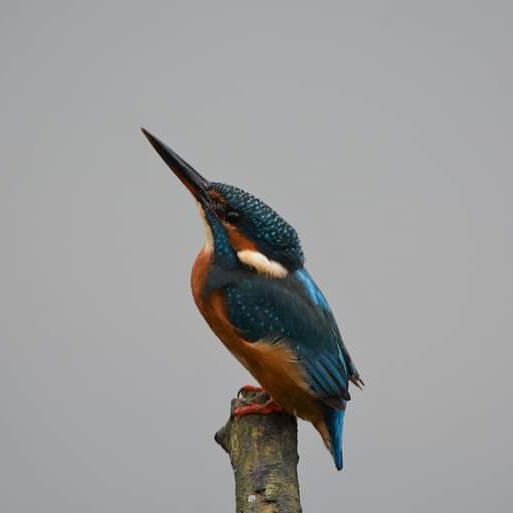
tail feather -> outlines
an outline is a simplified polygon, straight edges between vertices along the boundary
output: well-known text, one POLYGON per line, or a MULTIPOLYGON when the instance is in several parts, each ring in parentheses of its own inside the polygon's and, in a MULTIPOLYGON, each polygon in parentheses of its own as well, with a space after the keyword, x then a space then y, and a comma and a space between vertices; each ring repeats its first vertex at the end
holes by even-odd
POLYGON ((334 460, 337 470, 341 470, 343 467, 343 454, 342 450, 343 430, 344 419, 345 413, 345 409, 336 409, 326 406, 325 409, 325 421, 329 437, 329 448, 334 460))

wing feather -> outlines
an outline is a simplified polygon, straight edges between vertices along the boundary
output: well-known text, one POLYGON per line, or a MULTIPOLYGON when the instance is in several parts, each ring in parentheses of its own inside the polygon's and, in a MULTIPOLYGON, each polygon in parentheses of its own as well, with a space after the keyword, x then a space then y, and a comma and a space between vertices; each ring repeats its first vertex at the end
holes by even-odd
POLYGON ((282 279, 269 279, 253 274, 245 274, 244 279, 230 280, 223 285, 225 292, 227 311, 230 322, 237 328, 245 339, 251 342, 265 340, 271 343, 279 341, 288 344, 305 370, 309 384, 315 394, 329 405, 342 409, 345 401, 350 399, 348 388, 348 381, 359 381, 359 375, 344 345, 338 328, 328 303, 305 269, 301 269, 282 279))

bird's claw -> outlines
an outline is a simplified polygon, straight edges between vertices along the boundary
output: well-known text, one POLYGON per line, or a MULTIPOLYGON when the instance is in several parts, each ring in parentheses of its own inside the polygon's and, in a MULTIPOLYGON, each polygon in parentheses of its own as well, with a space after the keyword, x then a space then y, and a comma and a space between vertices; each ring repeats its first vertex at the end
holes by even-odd
POLYGON ((243 399, 243 394, 248 394, 250 393, 255 394, 259 393, 263 393, 266 391, 261 387, 247 384, 242 386, 239 390, 237 394, 237 398, 242 399, 243 399))
POLYGON ((282 409, 274 400, 270 399, 266 403, 262 404, 254 403, 236 407, 233 411, 233 416, 238 417, 252 414, 267 415, 278 413, 283 413, 282 409))

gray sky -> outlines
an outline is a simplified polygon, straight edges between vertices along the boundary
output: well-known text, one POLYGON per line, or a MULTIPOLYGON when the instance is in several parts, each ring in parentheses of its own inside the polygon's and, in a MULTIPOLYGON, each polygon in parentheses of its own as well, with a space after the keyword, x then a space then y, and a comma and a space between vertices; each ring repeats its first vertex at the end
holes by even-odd
POLYGON ((250 377, 214 337, 194 307, 189 289, 190 267, 204 235, 193 201, 140 134, 140 124, 153 131, 211 179, 239 185, 267 201, 297 228, 303 240, 308 268, 331 302, 346 341, 368 385, 363 393, 355 392, 346 418, 344 471, 338 474, 317 433, 307 424, 300 424, 300 471, 304 512, 506 512, 511 509, 513 460, 511 411, 513 211, 512 9, 509 2, 436 1, 414 2, 200 2, 17 2, 4 0, 0 7, 0 411, 0 511, 7 513, 219 513, 233 510, 233 483, 229 461, 213 441, 213 434, 227 418, 230 398, 250 377))

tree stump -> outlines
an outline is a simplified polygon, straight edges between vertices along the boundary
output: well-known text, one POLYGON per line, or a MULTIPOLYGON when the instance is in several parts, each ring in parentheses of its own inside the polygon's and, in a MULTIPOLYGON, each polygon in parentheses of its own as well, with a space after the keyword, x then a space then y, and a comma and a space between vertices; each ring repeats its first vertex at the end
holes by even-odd
POLYGON ((295 417, 284 413, 265 415, 252 414, 240 417, 234 417, 233 412, 236 407, 252 402, 264 403, 269 397, 264 393, 249 393, 231 401, 230 417, 225 425, 215 434, 215 440, 229 455, 235 479, 236 513, 301 513, 297 467, 299 458, 297 452, 297 422, 295 417))

